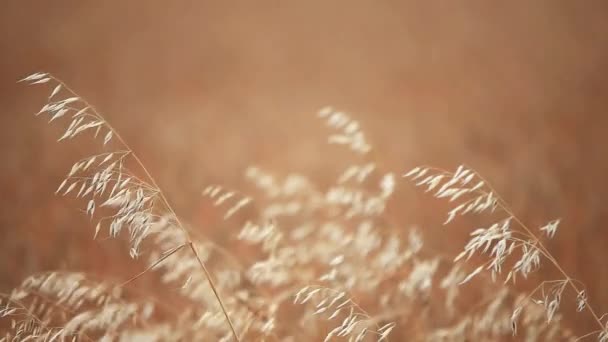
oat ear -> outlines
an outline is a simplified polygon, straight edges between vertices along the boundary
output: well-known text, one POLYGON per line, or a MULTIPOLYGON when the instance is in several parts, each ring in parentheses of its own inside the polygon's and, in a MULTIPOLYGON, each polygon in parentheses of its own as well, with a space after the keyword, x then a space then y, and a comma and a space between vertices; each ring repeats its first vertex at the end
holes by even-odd
MULTIPOLYGON (((200 257, 190 233, 181 222, 162 191, 146 167, 126 142, 101 114, 90 104, 59 79, 47 73, 35 73, 20 80, 31 85, 50 83, 53 87, 46 103, 36 115, 49 117, 49 122, 67 121, 66 128, 58 141, 69 141, 89 133, 96 139, 99 135, 103 136, 101 143, 106 151, 86 157, 74 163, 70 171, 62 182, 57 191, 61 196, 74 195, 78 198, 87 199, 86 214, 93 219, 101 210, 106 215, 99 217, 94 234, 96 238, 106 228, 108 237, 117 237, 127 230, 130 244, 129 253, 132 258, 138 258, 144 241, 154 236, 159 225, 176 231, 178 244, 170 247, 175 252, 178 247, 188 246, 193 256, 209 284, 222 311, 234 339, 239 342, 238 335, 220 295, 205 264, 200 257), (134 165, 143 173, 144 177, 139 177, 131 171, 127 165, 134 165), (170 223, 167 227, 164 217, 169 217, 170 223), (63 95, 62 99, 55 99, 63 95)), ((152 262, 155 267, 167 260, 166 256, 152 262)))

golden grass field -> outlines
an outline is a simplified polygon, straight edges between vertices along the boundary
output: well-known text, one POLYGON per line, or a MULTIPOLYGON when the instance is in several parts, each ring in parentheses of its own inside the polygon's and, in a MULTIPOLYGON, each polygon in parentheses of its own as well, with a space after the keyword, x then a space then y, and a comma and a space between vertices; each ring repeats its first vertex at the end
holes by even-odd
MULTIPOLYGON (((600 312, 608 311, 608 267, 608 235, 606 228, 608 191, 606 146, 608 122, 608 5, 599 1, 577 2, 571 1, 434 3, 422 1, 252 2, 91 2, 63 1, 43 2, 7 0, 0 11, 0 193, 0 291, 7 291, 33 272, 60 268, 82 270, 110 278, 123 279, 139 271, 141 265, 125 261, 126 253, 117 241, 93 241, 91 224, 77 209, 81 203, 52 195, 73 161, 88 151, 89 143, 54 143, 61 128, 32 117, 44 102, 44 93, 16 83, 18 79, 35 71, 47 71, 64 80, 105 115, 139 154, 182 218, 229 245, 217 216, 199 195, 207 184, 221 184, 236 188, 243 186, 242 173, 248 165, 258 165, 279 173, 302 172, 321 184, 328 184, 353 158, 325 144, 327 130, 314 114, 322 106, 333 105, 359 120, 375 147, 372 157, 384 168, 401 173, 423 163, 451 169, 464 162, 485 176, 523 219, 535 226, 562 217, 562 227, 549 246, 564 268, 588 286, 590 300, 600 312)), ((427 243, 451 256, 459 253, 475 221, 442 229, 446 207, 399 179, 397 196, 388 211, 401 225, 419 225, 427 243)), ((569 326, 585 331, 591 323, 568 313, 569 326)))

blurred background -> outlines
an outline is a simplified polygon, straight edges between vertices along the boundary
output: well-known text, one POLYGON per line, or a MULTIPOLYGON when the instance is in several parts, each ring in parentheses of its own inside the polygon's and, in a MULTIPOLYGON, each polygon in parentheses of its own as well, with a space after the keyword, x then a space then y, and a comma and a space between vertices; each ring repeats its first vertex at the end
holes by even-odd
MULTIPOLYGON (((135 269, 124 263, 128 252, 114 241, 92 241, 92 226, 77 209, 82 203, 52 195, 73 161, 90 151, 95 145, 85 143, 55 143, 62 126, 33 118, 50 89, 29 88, 14 81, 35 71, 48 71, 65 81, 105 115, 143 159, 183 218, 210 231, 209 218, 199 192, 210 183, 239 188, 244 168, 254 164, 280 173, 301 172, 326 185, 357 157, 325 144, 327 130, 314 113, 329 104, 359 119, 374 146, 373 159, 385 169, 401 172, 423 163, 451 169, 464 162, 485 176, 523 219, 535 227, 560 216, 563 222, 557 236, 549 245, 565 269, 588 285, 590 298, 600 312, 608 311, 608 271, 605 261, 608 254, 608 233, 604 226, 608 194, 606 144, 608 90, 608 3, 601 1, 432 2, 428 1, 171 1, 4 1, 0 13, 0 202, 0 291, 7 291, 32 272, 61 268, 90 271, 123 279, 135 269)), ((441 228, 446 209, 403 181, 390 213, 404 225, 419 224, 427 242, 451 255, 461 248, 471 226, 441 228)))

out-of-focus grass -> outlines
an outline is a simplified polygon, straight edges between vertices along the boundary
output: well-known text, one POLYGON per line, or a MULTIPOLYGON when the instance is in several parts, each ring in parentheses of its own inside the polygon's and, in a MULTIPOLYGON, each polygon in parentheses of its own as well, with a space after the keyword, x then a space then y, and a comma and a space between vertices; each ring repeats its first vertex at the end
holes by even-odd
MULTIPOLYGON (((525 10, 514 4, 495 6, 480 2, 446 9, 415 0, 391 5, 310 2, 280 8, 269 3, 236 7, 203 2, 192 8, 174 4, 142 8, 123 2, 71 5, 67 1, 45 4, 9 1, 0 15, 1 78, 0 83, 0 150, 3 160, 0 167, 0 249, 4 251, 0 263, 0 290, 7 289, 31 272, 60 267, 82 268, 119 277, 132 274, 133 268, 117 269, 111 258, 123 260, 116 242, 92 242, 86 219, 74 214, 70 201, 51 196, 72 160, 87 146, 56 146, 55 132, 29 115, 38 109, 35 95, 12 82, 36 69, 47 69, 67 80, 112 120, 142 157, 183 216, 207 228, 210 212, 201 209, 200 190, 210 182, 237 185, 246 165, 259 164, 278 172, 296 170, 327 183, 347 160, 323 144, 323 132, 313 115, 317 108, 330 103, 353 112, 365 126, 376 148, 375 157, 394 170, 427 163, 448 167, 464 161, 485 175, 528 222, 541 224, 549 217, 563 217, 563 229, 550 247, 566 267, 590 287, 590 298, 605 310, 608 297, 602 290, 608 283, 608 272, 601 272, 607 235, 603 233, 606 159, 601 148, 605 141, 606 77, 600 73, 605 63, 603 5, 531 4, 525 10)), ((390 209, 398 219, 432 229, 443 220, 442 211, 424 201, 412 191, 404 190, 390 209)), ((425 239, 435 247, 457 250, 467 235, 456 229, 434 241, 429 233, 425 239)))

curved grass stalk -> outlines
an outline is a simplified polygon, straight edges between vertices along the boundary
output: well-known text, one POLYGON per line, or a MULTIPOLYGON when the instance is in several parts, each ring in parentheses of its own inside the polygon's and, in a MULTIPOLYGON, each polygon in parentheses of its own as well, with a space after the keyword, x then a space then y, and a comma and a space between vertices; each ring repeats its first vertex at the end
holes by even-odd
MULTIPOLYGON (((47 104, 37 115, 47 111, 53 111, 54 115, 49 119, 52 121, 66 114, 70 109, 74 110, 75 108, 67 106, 71 103, 80 102, 85 106, 74 114, 74 120, 64 135, 58 140, 68 139, 89 128, 97 128, 96 136, 102 126, 108 130, 104 139, 104 145, 114 137, 120 142, 124 149, 120 151, 122 157, 131 156, 135 162, 141 169, 151 186, 158 196, 162 205, 179 228, 183 231, 186 241, 184 245, 179 246, 144 271, 145 272, 164 260, 187 244, 201 267, 228 324, 235 341, 240 341, 234 325, 208 269, 197 251, 190 233, 182 223, 175 211, 154 178, 136 153, 130 147, 117 130, 89 103, 81 97, 64 82, 60 79, 50 74, 44 73, 35 73, 21 80, 33 84, 40 84, 53 81, 57 84, 49 97, 49 101, 62 90, 66 91, 73 97, 54 103, 47 104), (84 117, 89 117, 96 120, 88 126, 83 124, 84 117)), ((128 281, 125 284, 143 275, 139 274, 128 281)), ((67 193, 72 189, 68 188, 67 193)), ((87 212, 92 211, 88 208, 87 212)))

